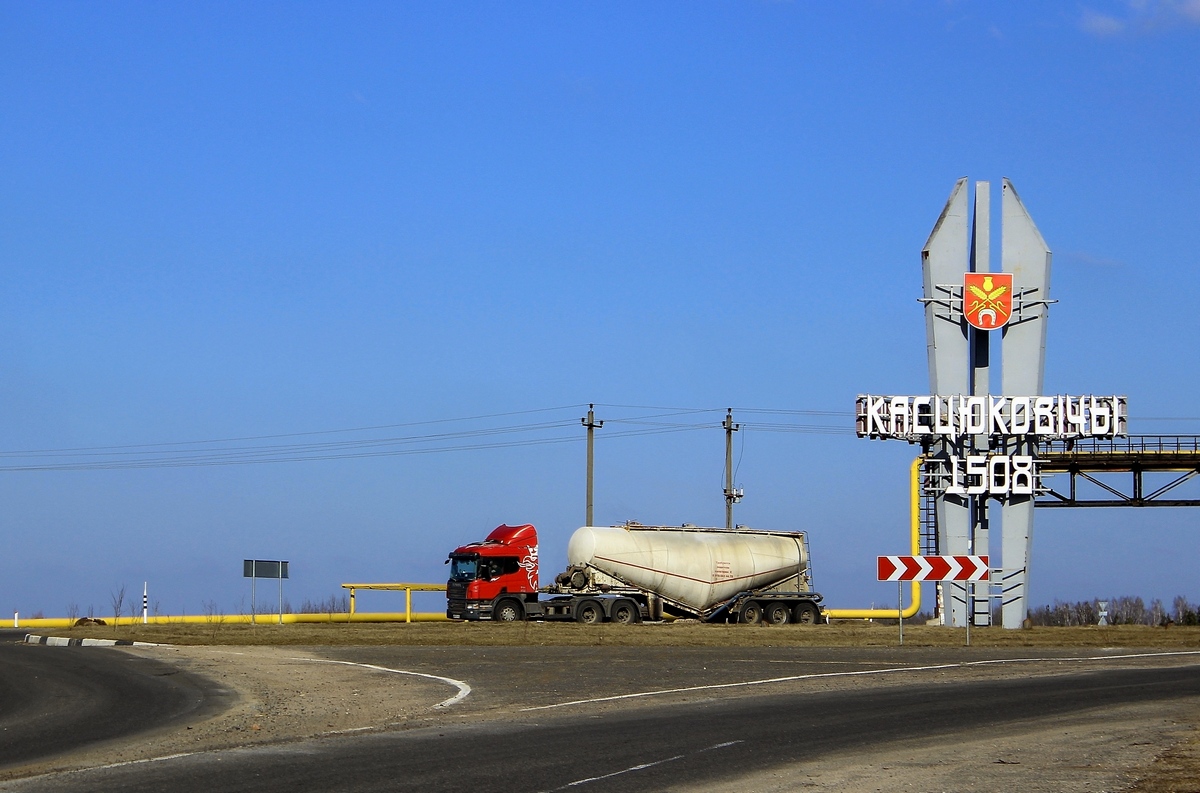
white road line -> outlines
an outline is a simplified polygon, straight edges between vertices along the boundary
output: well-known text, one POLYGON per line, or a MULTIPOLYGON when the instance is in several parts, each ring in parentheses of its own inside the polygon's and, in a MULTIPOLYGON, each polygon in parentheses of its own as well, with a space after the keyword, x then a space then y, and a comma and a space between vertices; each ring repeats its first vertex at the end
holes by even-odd
POLYGON ((1078 662, 1200 655, 1200 651, 1178 651, 1096 656, 998 659, 920 666, 898 667, 840 672, 814 673, 738 682, 664 689, 570 701, 546 705, 522 708, 521 712, 545 710, 570 706, 700 691, 744 687, 813 679, 881 675, 908 672, 933 671, 977 666, 1045 662, 1078 662))
POLYGON ((355 733, 379 729, 374 726, 366 726, 364 727, 348 728, 346 729, 330 731, 322 734, 323 735, 335 735, 355 733))
MULTIPOLYGON (((70 774, 81 773, 119 768, 129 766, 159 762, 182 758, 200 754, 199 752, 185 752, 168 755, 120 762, 80 769, 69 770, 64 773, 70 774)), ((50 774, 40 776, 50 776, 50 774)))
MULTIPOLYGON (((603 775, 576 780, 547 792, 553 793, 589 783, 604 780, 624 774, 638 771, 672 762, 683 759, 690 755, 684 754, 674 756, 655 761, 640 764, 603 775)), ((734 740, 705 748, 693 753, 692 756, 705 752, 727 747, 744 742, 740 740, 734 740)))
POLYGON ((465 682, 446 677, 430 674, 390 668, 376 665, 337 660, 294 657, 287 660, 292 660, 308 662, 338 664, 358 667, 385 672, 426 678, 439 681, 455 687, 459 690, 456 695, 433 706, 435 708, 444 708, 454 705, 468 696, 471 692, 471 687, 465 682))

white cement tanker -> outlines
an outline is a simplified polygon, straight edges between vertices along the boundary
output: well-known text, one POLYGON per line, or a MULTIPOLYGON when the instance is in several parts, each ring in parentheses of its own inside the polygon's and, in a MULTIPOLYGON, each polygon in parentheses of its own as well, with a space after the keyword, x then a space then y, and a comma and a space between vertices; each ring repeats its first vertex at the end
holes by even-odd
POLYGON ((568 545, 568 570, 556 578, 556 590, 561 594, 587 592, 633 596, 638 600, 644 615, 652 620, 665 614, 715 620, 813 623, 820 621, 820 595, 813 591, 805 533, 736 529, 628 525, 615 527, 582 527, 573 534, 568 545))
POLYGON ((786 580, 796 581, 798 575, 802 583, 808 566, 803 534, 731 530, 629 526, 625 527, 582 527, 574 533, 568 545, 568 563, 576 569, 591 569, 621 582, 658 594, 664 599, 699 613, 709 610, 742 592, 771 586, 786 580))

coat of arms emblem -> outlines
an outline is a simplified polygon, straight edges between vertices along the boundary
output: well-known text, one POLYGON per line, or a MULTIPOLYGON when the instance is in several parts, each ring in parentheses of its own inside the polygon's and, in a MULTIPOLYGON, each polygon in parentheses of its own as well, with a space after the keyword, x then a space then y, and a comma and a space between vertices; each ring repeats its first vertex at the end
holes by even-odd
POLYGON ((1002 328, 1012 315, 1013 277, 1011 273, 965 273, 963 300, 963 313, 968 323, 975 328, 987 331, 1002 328))

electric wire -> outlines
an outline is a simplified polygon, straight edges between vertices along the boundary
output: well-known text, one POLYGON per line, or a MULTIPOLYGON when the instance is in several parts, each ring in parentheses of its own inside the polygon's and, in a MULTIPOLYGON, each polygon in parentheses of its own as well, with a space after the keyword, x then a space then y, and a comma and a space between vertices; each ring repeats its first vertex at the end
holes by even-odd
POLYGON ((8 452, 0 452, 0 456, 28 454, 34 454, 45 451, 54 452, 128 449, 207 444, 321 435, 336 434, 448 423, 457 423, 509 416, 558 411, 579 408, 580 404, 555 407, 531 409, 478 415, 476 416, 451 418, 337 429, 236 437, 216 439, 107 446, 78 447, 48 450, 27 450, 8 452))
MULTIPOLYGON (((546 420, 495 424, 496 420, 581 409, 583 404, 481 414, 472 416, 311 431, 237 436, 203 440, 0 451, 0 472, 113 470, 198 467, 373 458, 526 447, 580 442, 577 419, 546 416, 546 420), (449 424, 469 425, 437 432, 393 433, 377 434, 385 430, 427 427, 449 424), (330 437, 374 433, 371 437, 330 437), (302 442, 272 442, 303 438, 302 442), (492 423, 485 426, 468 426, 480 422, 492 423)), ((611 428, 595 436, 601 441, 718 429, 721 408, 608 405, 609 410, 654 411, 632 416, 609 417, 611 428)), ((854 434, 849 422, 841 425, 784 421, 743 421, 742 428, 748 431, 823 434, 854 434)), ((742 408, 738 411, 766 418, 853 416, 853 412, 742 408)))
MULTIPOLYGON (((374 458, 491 449, 498 449, 580 442, 584 439, 576 435, 544 438, 534 438, 485 443, 462 443, 429 447, 362 450, 358 451, 342 449, 304 450, 238 450, 228 453, 207 452, 203 454, 179 455, 172 457, 159 456, 147 458, 47 462, 30 464, 0 465, 0 472, 45 471, 124 470, 131 469, 199 467, 374 458)), ((703 425, 685 425, 676 427, 661 427, 622 431, 606 434, 610 438, 638 437, 704 429, 703 425)))

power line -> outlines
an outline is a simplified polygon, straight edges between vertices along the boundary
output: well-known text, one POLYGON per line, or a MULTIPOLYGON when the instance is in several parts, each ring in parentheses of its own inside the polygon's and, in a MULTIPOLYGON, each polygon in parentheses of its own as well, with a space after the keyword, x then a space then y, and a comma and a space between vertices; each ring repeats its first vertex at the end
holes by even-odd
MULTIPOLYGON (((357 459, 520 447, 581 442, 583 438, 573 435, 557 437, 525 439, 487 443, 464 443, 418 448, 400 448, 367 450, 339 449, 309 450, 302 447, 277 449, 240 449, 222 453, 215 450, 207 450, 202 453, 185 453, 172 456, 159 455, 151 457, 99 460, 76 460, 0 466, 0 472, 115 470, 196 467, 357 459)), ((653 428, 623 431, 607 434, 605 438, 637 437, 703 429, 698 425, 669 428, 653 428)), ((574 426, 574 421, 563 425, 574 426)))
MULTIPOLYGON (((571 405, 461 417, 387 424, 342 429, 243 436, 204 440, 0 451, 1 472, 112 470, 193 467, 357 459, 509 448, 577 442, 582 439, 569 430, 577 426, 574 418, 466 428, 435 432, 323 440, 314 440, 319 437, 458 423, 463 424, 509 417, 567 411, 579 406, 571 405), (290 438, 314 438, 302 443, 253 443, 290 438), (504 435, 535 436, 501 440, 504 435)), ((694 421, 668 419, 700 418, 720 409, 623 406, 628 409, 657 411, 639 416, 607 419, 616 426, 602 436, 603 441, 720 428, 717 419, 694 421)), ((847 426, 755 421, 743 425, 753 431, 846 434, 854 432, 847 426)), ((853 414, 830 411, 783 411, 758 408, 745 410, 758 415, 837 416, 853 414)))
MULTIPOLYGON (((731 409, 741 413, 793 415, 832 416, 855 416, 854 411, 836 411, 822 410, 788 409, 752 408, 735 406, 731 409)), ((596 403, 597 406, 620 409, 652 410, 673 411, 679 414, 688 413, 720 413, 726 408, 708 408, 614 404, 606 403, 596 403)))
POLYGON ((449 423, 466 422, 501 417, 577 409, 580 405, 567 405, 556 407, 522 410, 463 417, 338 429, 236 437, 217 439, 106 446, 77 447, 48 450, 28 450, 0 452, 0 457, 47 452, 59 452, 130 449, 237 442, 252 440, 266 440, 282 438, 337 434, 449 423))
MULTIPOLYGON (((374 446, 398 443, 415 443, 507 433, 533 431, 571 426, 572 422, 564 420, 554 422, 486 428, 455 432, 327 442, 323 443, 263 445, 204 449, 165 449, 150 454, 181 454, 188 455, 213 454, 221 452, 234 453, 265 453, 275 451, 291 451, 334 449, 374 446)), ((37 452, 0 452, 0 457, 109 456, 124 456, 148 453, 144 451, 125 451, 128 447, 91 447, 100 449, 109 448, 113 451, 44 450, 37 452)), ((165 446, 166 443, 146 446, 165 446)))

